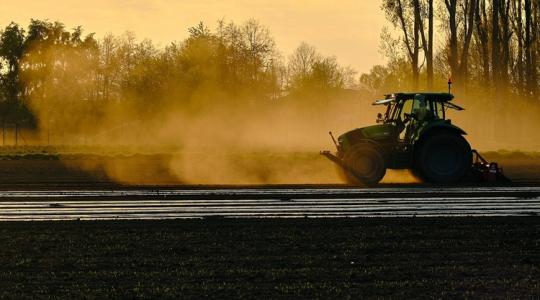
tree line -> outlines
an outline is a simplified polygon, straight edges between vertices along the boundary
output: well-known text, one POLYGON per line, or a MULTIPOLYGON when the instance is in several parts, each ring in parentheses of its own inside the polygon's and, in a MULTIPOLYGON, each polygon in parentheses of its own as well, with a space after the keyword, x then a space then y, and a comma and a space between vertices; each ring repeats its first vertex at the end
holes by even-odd
POLYGON ((444 78, 451 77, 459 90, 468 92, 479 91, 496 97, 514 95, 523 98, 537 100, 539 92, 539 79, 540 65, 538 59, 540 52, 540 1, 536 0, 382 0, 382 8, 390 25, 382 34, 382 49, 389 59, 388 65, 374 67, 370 73, 362 76, 362 82, 375 89, 384 90, 391 88, 431 89, 435 86, 440 89, 445 83, 444 78))
POLYGON ((374 66, 370 72, 357 77, 353 69, 339 65, 335 57, 322 56, 313 46, 303 43, 288 57, 281 55, 269 30, 254 19, 239 24, 221 20, 211 29, 202 22, 188 29, 188 35, 185 39, 157 47, 151 40, 137 40, 133 34, 107 35, 99 39, 79 26, 68 30, 63 23, 44 20, 31 20, 27 28, 13 22, 0 30, 0 122, 47 131, 52 128, 76 132, 82 127, 89 131, 95 123, 110 128, 131 122, 159 123, 163 116, 173 110, 182 110, 191 115, 201 113, 212 107, 247 107, 262 103, 289 102, 317 105, 317 99, 339 99, 346 88, 371 90, 373 96, 403 90, 446 90, 446 78, 451 77, 456 85, 453 92, 475 104, 497 103, 497 108, 508 108, 516 102, 509 99, 524 99, 519 103, 537 103, 539 90, 540 18, 540 2, 536 0, 382 0, 381 8, 388 20, 388 27, 381 33, 381 50, 388 58, 388 64, 374 66))
POLYGON ((268 29, 255 20, 249 20, 241 24, 220 20, 213 31, 202 22, 188 29, 189 36, 181 41, 158 47, 150 40, 139 41, 129 32, 119 36, 109 35, 97 40, 94 34, 84 34, 84 29, 80 26, 70 30, 62 23, 43 20, 32 20, 27 28, 15 23, 10 24, 0 31, 0 121, 15 123, 21 126, 42 128, 59 127, 69 130, 75 123, 94 124, 102 121, 106 114, 116 114, 118 119, 159 120, 161 114, 173 108, 181 107, 194 113, 211 105, 248 105, 256 101, 277 101, 288 98, 301 99, 330 96, 335 92, 354 84, 354 72, 350 69, 339 65, 334 57, 327 57, 318 53, 314 47, 303 43, 286 59, 280 54, 268 29))

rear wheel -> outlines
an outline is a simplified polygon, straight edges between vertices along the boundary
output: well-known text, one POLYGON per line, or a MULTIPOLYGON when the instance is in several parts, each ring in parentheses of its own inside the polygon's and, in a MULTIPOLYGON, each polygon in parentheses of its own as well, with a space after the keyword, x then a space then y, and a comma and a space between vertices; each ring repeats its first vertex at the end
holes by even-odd
POLYGON ((345 170, 344 171, 347 181, 352 184, 376 184, 380 182, 386 173, 386 164, 383 156, 374 145, 367 144, 359 144, 352 147, 345 152, 342 158, 345 170))
POLYGON ((422 143, 416 157, 416 171, 425 181, 437 183, 450 183, 457 182, 464 178, 471 167, 472 163, 472 152, 469 144, 461 135, 450 133, 442 133, 430 136, 422 143))

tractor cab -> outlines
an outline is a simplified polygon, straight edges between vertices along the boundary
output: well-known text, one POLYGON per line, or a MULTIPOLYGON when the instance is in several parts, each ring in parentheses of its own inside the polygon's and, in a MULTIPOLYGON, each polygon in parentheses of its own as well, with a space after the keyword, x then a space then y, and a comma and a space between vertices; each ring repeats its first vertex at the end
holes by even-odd
POLYGON ((420 136, 423 131, 435 124, 451 126, 451 121, 446 119, 446 110, 453 109, 460 111, 465 109, 450 102, 453 98, 453 94, 441 93, 399 93, 397 94, 386 95, 385 99, 374 102, 373 105, 384 105, 386 109, 384 114, 378 113, 377 123, 385 125, 390 125, 394 127, 395 135, 398 141, 406 145, 414 143, 420 136))

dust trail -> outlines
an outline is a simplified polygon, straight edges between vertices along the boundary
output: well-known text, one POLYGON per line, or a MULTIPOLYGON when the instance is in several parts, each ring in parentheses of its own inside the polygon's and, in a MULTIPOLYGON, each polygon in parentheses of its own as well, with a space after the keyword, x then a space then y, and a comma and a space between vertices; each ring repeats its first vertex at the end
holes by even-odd
MULTIPOLYGON (((88 170, 103 170, 116 181, 130 183, 150 183, 161 177, 171 182, 203 184, 339 183, 330 162, 318 155, 319 151, 334 148, 327 132, 331 130, 338 135, 351 129, 374 124, 376 114, 382 108, 371 106, 372 101, 381 96, 355 85, 354 75, 349 69, 339 66, 335 58, 321 56, 310 46, 302 44, 288 60, 281 58, 267 30, 252 20, 243 25, 222 24, 214 34, 202 25, 190 29, 191 37, 182 42, 159 50, 148 41, 138 42, 131 36, 107 37, 94 46, 54 44, 32 48, 23 56, 20 76, 26 87, 26 104, 36 117, 37 127, 32 143, 43 144, 96 146, 121 149, 123 155, 162 153, 158 161, 116 160, 106 159, 81 163, 66 162, 88 170)), ((496 102, 487 97, 461 95, 454 100, 468 109, 464 112, 449 115, 457 125, 468 131, 471 144, 480 150, 516 149, 523 150, 540 150, 540 135, 534 133, 540 126, 538 104, 514 101, 496 102)), ((407 171, 389 172, 384 182, 417 182, 407 171)))

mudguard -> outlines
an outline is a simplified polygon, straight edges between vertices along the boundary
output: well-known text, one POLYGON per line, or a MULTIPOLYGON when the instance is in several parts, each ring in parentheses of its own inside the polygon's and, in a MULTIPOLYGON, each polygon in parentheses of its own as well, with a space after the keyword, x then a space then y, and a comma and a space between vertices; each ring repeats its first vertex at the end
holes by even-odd
POLYGON ((439 121, 435 121, 430 123, 423 128, 419 136, 421 140, 421 138, 434 132, 440 130, 445 130, 449 131, 454 132, 461 135, 467 135, 467 133, 462 129, 452 124, 451 124, 450 120, 441 120, 439 121))

